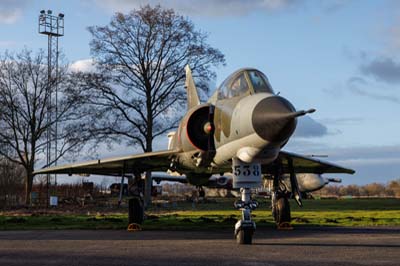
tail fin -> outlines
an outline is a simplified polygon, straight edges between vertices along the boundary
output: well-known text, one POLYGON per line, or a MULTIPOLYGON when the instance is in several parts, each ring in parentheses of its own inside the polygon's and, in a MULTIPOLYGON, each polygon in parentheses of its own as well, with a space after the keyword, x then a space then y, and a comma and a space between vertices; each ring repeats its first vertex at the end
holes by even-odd
POLYGON ((200 104, 200 102, 196 87, 192 76, 191 70, 188 64, 185 68, 186 72, 186 78, 185 85, 187 92, 187 94, 188 110, 200 104))

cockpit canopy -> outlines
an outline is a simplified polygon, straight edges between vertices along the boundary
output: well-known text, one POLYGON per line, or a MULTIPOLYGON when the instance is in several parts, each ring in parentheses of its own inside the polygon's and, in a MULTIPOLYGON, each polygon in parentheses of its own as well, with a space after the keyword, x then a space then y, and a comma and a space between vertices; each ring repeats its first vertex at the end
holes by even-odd
POLYGON ((221 85, 218 89, 218 99, 225 99, 230 98, 252 94, 261 92, 265 92, 273 94, 272 88, 266 76, 261 72, 255 69, 242 69, 237 71, 228 77, 221 85))

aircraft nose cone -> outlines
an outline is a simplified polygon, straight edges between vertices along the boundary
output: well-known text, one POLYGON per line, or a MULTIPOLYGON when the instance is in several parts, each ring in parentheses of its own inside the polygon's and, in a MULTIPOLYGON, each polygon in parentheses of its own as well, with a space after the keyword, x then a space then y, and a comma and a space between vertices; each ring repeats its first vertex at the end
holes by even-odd
POLYGON ((252 118, 252 122, 254 129, 259 136, 266 140, 270 142, 281 142, 287 140, 293 133, 296 127, 297 122, 296 117, 292 115, 296 112, 296 111, 292 104, 284 98, 279 96, 274 96, 263 99, 259 102, 255 107, 253 111, 252 118))

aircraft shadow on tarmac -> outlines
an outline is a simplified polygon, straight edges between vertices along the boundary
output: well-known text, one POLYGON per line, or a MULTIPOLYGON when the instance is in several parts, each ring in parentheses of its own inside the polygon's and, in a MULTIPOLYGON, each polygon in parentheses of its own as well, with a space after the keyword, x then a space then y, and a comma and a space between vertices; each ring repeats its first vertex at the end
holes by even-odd
POLYGON ((321 243, 280 243, 273 242, 269 243, 257 243, 256 239, 253 245, 268 246, 292 246, 313 247, 355 247, 376 248, 400 248, 400 244, 363 244, 355 243, 351 244, 345 243, 331 243, 327 244, 321 243))
MULTIPOLYGON (((0 231, 0 241, 9 240, 118 240, 122 241, 143 240, 221 240, 234 238, 232 230, 223 229, 221 230, 207 230, 201 231, 197 230, 177 231, 149 231, 129 232, 121 230, 64 230, 10 231, 0 231)), ((324 246, 333 246, 386 247, 400 247, 400 244, 377 245, 373 244, 351 243, 331 243, 327 244, 321 243, 309 243, 308 238, 318 235, 322 237, 326 236, 335 235, 338 237, 348 235, 354 235, 362 237, 363 234, 381 236, 389 235, 400 236, 400 228, 396 227, 374 227, 370 228, 354 227, 305 227, 297 226, 294 230, 286 231, 279 231, 274 228, 261 228, 257 229, 258 234, 254 244, 263 245, 324 246), (273 242, 261 243, 256 240, 280 240, 273 242), (299 243, 298 237, 304 238, 304 242, 299 243), (296 238, 296 242, 290 243, 292 238, 296 238), (289 241, 289 242, 282 243, 279 241, 289 241)))

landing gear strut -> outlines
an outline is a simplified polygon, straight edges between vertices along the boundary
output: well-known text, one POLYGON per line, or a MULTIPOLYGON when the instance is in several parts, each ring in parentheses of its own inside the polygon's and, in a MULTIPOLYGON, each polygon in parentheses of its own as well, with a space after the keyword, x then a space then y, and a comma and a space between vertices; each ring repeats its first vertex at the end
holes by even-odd
POLYGON ((203 187, 201 186, 196 187, 198 188, 199 198, 202 198, 204 201, 205 197, 205 192, 203 187))
POLYGON ((253 234, 256 228, 255 222, 251 220, 251 211, 258 207, 258 202, 251 199, 251 192, 250 188, 241 188, 240 190, 241 196, 241 200, 235 201, 234 206, 242 211, 242 218, 235 225, 235 236, 238 244, 252 244, 252 240, 253 234))
POLYGON ((143 189, 144 185, 142 180, 140 174, 136 174, 133 183, 130 187, 129 191, 132 196, 129 200, 128 203, 128 229, 129 231, 133 231, 140 230, 140 224, 142 224, 144 220, 144 208, 143 193, 143 189))
POLYGON ((277 171, 273 178, 273 185, 271 199, 272 211, 272 215, 274 219, 278 229, 292 229, 291 223, 291 218, 290 205, 288 199, 290 194, 284 184, 280 184, 280 180, 281 172, 277 171))
POLYGON ((252 240, 253 234, 256 228, 256 224, 251 218, 251 211, 258 207, 258 203, 254 200, 251 199, 251 188, 255 188, 260 186, 261 182, 261 165, 258 163, 254 163, 248 164, 235 157, 232 158, 233 188, 240 188, 241 199, 236 201, 234 205, 237 209, 241 210, 242 214, 241 220, 236 223, 235 226, 234 234, 238 244, 252 244, 252 240))
POLYGON ((131 224, 133 223, 138 224, 142 224, 144 219, 144 209, 142 200, 138 197, 132 197, 134 198, 130 198, 128 202, 128 223, 131 224))

